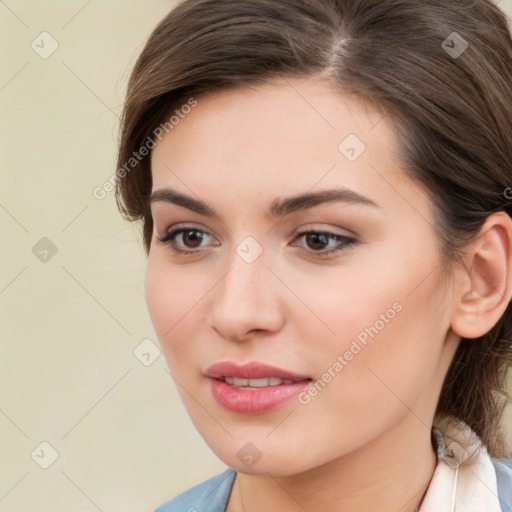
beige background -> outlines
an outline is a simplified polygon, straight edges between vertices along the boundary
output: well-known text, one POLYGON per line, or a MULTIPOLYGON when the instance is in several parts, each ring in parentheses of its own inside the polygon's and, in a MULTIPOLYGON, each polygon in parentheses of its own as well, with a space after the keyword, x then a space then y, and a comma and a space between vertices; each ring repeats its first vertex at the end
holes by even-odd
MULTIPOLYGON (((145 259, 135 228, 123 222, 116 210, 113 191, 103 200, 94 199, 92 192, 114 173, 119 116, 128 74, 150 31, 171 8, 173 1, 0 1, 1 66, 0 77, 1 155, 0 223, 2 238, 0 257, 0 512, 39 512, 150 511, 170 497, 225 468, 197 434, 178 398, 146 311, 143 286, 145 259), (59 46, 46 60, 39 55, 54 44, 59 46), (53 449, 59 454, 56 460, 46 468, 52 461, 53 449), (54 255, 47 239, 51 241, 57 251, 54 255)), ((512 15, 512 0, 502 0, 500 5, 512 15)))

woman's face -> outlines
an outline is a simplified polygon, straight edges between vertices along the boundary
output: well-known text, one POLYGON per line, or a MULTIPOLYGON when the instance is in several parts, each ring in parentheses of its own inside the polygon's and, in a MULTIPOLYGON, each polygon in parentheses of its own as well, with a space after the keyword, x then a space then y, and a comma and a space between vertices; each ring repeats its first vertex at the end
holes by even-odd
POLYGON ((404 174, 391 121, 380 112, 313 79, 294 79, 252 88, 227 90, 197 98, 197 103, 157 144, 152 154, 153 198, 151 205, 154 228, 146 275, 146 296, 150 315, 179 392, 195 426, 215 453, 228 465, 243 473, 285 475, 311 469, 393 436, 393 432, 429 430, 442 382, 458 339, 450 329, 452 295, 441 271, 441 261, 427 194, 404 174))

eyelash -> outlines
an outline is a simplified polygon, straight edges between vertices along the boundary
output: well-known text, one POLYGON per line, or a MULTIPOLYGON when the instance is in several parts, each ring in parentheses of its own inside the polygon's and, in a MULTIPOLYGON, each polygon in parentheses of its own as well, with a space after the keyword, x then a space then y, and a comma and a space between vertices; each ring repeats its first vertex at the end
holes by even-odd
MULTIPOLYGON (((341 247, 324 251, 305 250, 320 258, 329 257, 347 250, 357 243, 357 239, 326 231, 321 231, 309 230, 297 234, 297 239, 309 235, 322 235, 330 239, 334 239, 343 244, 341 247)), ((201 233, 209 236, 206 231, 191 226, 189 227, 185 226, 168 232, 161 236, 157 237, 158 242, 168 246, 178 257, 186 257, 198 252, 198 250, 188 250, 178 249, 175 244, 175 237, 183 233, 193 231, 197 233, 201 233)))

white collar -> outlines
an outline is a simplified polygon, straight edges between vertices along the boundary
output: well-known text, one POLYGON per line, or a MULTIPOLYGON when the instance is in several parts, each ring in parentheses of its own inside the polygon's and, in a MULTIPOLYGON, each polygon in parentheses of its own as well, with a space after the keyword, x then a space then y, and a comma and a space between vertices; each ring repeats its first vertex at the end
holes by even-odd
POLYGON ((501 512, 498 496, 496 474, 493 464, 486 448, 476 434, 464 423, 453 418, 442 421, 437 421, 433 427, 433 433, 438 444, 437 448, 438 462, 428 488, 417 512, 501 512))

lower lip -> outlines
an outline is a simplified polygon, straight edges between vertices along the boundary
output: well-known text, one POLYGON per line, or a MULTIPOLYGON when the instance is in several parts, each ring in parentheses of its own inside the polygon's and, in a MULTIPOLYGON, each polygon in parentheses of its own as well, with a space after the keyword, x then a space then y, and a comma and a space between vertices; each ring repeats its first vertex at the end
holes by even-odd
POLYGON ((230 411, 245 414, 261 414, 276 409, 297 394, 311 383, 311 380, 297 382, 293 384, 270 386, 256 389, 240 388, 234 387, 221 380, 215 379, 210 379, 212 394, 218 403, 230 411))

